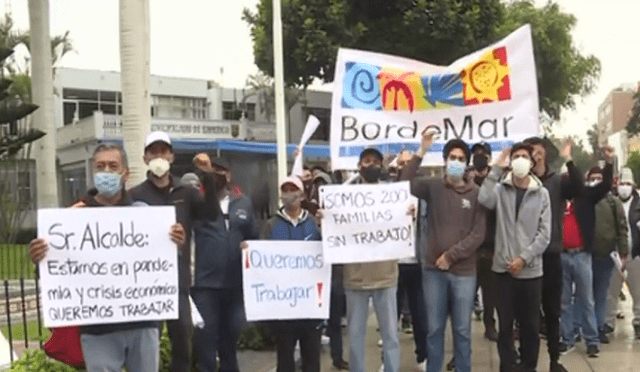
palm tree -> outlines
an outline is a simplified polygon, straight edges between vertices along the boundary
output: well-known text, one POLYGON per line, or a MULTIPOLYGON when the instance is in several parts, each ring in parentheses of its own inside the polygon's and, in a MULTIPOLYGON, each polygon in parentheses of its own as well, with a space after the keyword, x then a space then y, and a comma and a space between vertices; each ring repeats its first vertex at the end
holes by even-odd
POLYGON ((150 53, 149 0, 120 0, 120 44, 121 84, 123 104, 122 129, 125 149, 129 157, 130 176, 129 181, 130 185, 135 185, 145 180, 146 168, 143 160, 144 148, 144 140, 150 129, 151 116, 150 77, 150 53))
POLYGON ((49 0, 28 0, 30 23, 30 45, 32 52, 32 94, 34 103, 40 107, 33 115, 34 127, 48 134, 35 142, 34 154, 36 159, 37 199, 38 207, 58 207, 58 187, 56 167, 56 143, 54 117, 54 94, 52 70, 51 43, 49 32, 49 0))

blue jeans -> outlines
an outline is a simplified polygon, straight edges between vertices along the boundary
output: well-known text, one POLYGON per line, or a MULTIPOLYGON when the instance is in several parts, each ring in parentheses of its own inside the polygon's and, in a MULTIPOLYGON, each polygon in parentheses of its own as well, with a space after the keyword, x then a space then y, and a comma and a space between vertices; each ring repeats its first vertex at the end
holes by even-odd
POLYGON ((611 258, 608 256, 604 258, 598 258, 594 257, 592 260, 593 282, 593 289, 595 305, 596 324, 600 335, 604 335, 604 328, 607 305, 607 298, 609 287, 610 278, 614 267, 614 264, 611 258))
POLYGON ((347 302, 347 314, 349 331, 350 353, 349 366, 351 372, 365 372, 366 368, 365 361, 365 343, 369 304, 369 299, 372 298, 383 343, 382 349, 383 353, 384 372, 399 372, 400 350, 398 338, 396 296, 397 287, 388 288, 369 290, 345 290, 347 302))
POLYGON ((203 319, 205 324, 202 329, 194 329, 194 343, 198 370, 204 372, 218 372, 216 354, 220 359, 220 372, 238 372, 238 366, 236 345, 241 329, 245 322, 242 288, 224 289, 192 288, 191 293, 193 300, 203 319))
POLYGON ((572 294, 575 295, 575 305, 578 313, 580 313, 579 323, 584 337, 588 346, 599 346, 599 340, 595 315, 595 308, 593 290, 592 253, 582 252, 563 252, 561 255, 563 284, 562 291, 562 299, 560 325, 561 331, 561 338, 564 343, 569 346, 573 345, 575 341, 575 326, 573 313, 572 294), (575 293, 572 288, 575 283, 575 293))
POLYGON ((471 370, 471 318, 473 310, 476 285, 476 275, 467 276, 455 275, 451 273, 428 268, 423 274, 423 282, 427 314, 427 372, 441 372, 444 361, 444 352, 445 330, 447 319, 451 314, 454 343, 454 355, 456 372, 467 372, 471 370))
POLYGON ((159 367, 159 332, 158 327, 136 329, 119 331, 99 335, 81 334, 81 345, 87 372, 121 372, 123 365, 128 371, 151 372, 157 372, 159 367))

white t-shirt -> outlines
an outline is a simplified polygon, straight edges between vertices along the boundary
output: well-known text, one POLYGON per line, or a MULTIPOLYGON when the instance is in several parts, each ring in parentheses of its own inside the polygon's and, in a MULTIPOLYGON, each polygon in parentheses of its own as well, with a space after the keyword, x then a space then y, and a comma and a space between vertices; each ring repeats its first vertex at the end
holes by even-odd
POLYGON ((630 197, 626 202, 622 200, 625 216, 626 220, 627 219, 629 227, 628 239, 629 247, 632 247, 632 230, 637 227, 635 227, 629 220, 629 215, 630 205, 633 198, 634 197, 630 197))
POLYGON ((220 205, 221 211, 225 219, 225 224, 228 231, 229 228, 229 211, 230 197, 231 196, 227 195, 220 201, 220 205))

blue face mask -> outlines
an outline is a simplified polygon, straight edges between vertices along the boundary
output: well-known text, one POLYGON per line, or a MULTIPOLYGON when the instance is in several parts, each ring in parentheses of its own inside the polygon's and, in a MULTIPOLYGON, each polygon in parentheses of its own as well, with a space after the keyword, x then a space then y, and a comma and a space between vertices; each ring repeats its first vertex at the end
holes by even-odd
POLYGON ((455 160, 447 160, 446 165, 446 171, 447 175, 453 179, 460 179, 464 176, 466 169, 466 164, 462 162, 455 160))
POLYGON ((94 176, 94 184, 99 194, 105 197, 110 198, 114 196, 121 191, 122 187, 122 175, 118 173, 104 172, 97 172, 94 176))

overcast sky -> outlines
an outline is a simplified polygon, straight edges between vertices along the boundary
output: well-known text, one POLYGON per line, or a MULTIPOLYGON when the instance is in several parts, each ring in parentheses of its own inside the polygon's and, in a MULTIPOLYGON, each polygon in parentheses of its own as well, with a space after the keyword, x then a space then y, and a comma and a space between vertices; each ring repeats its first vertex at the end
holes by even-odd
MULTIPOLYGON (((242 9, 246 7, 255 9, 258 0, 150 0, 151 36, 151 73, 158 75, 211 79, 216 80, 226 86, 242 87, 248 75, 256 72, 257 68, 253 63, 252 44, 247 24, 241 20, 242 9)), ((602 62, 602 72, 596 92, 582 101, 576 110, 565 112, 561 123, 554 130, 558 135, 575 134, 583 136, 590 124, 596 122, 597 108, 611 90, 625 83, 640 82, 640 0, 557 0, 563 10, 576 15, 577 23, 573 35, 576 46, 585 54, 594 54, 602 62)), ((89 1, 85 0, 50 0, 51 16, 51 35, 57 35, 69 30, 76 52, 65 57, 59 65, 77 68, 119 71, 118 0, 89 1)), ((28 15, 27 0, 2 0, 0 11, 11 10, 17 29, 28 30, 28 15)), ((546 5, 546 0, 535 0, 538 5, 546 5)))

